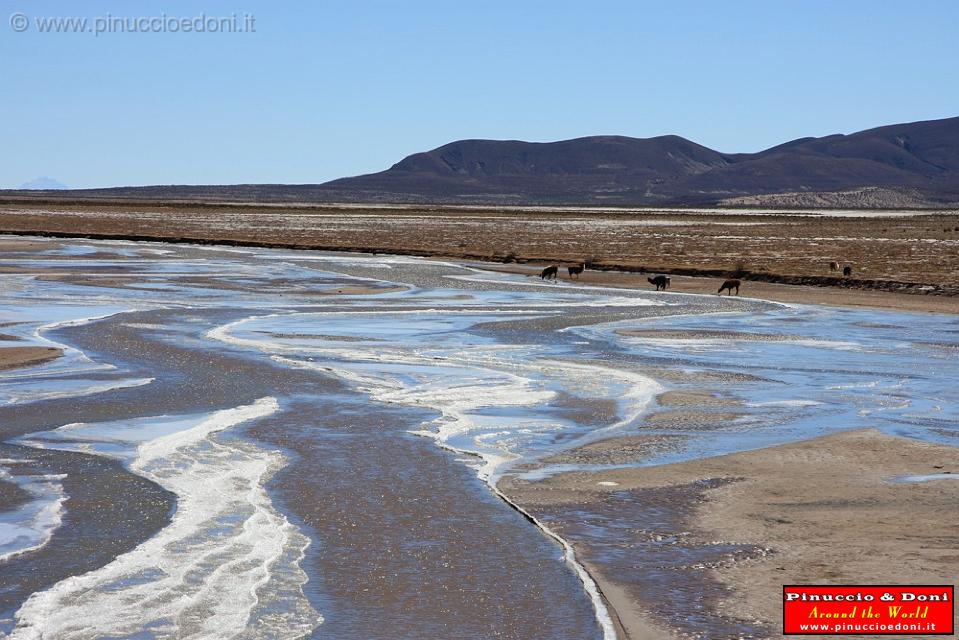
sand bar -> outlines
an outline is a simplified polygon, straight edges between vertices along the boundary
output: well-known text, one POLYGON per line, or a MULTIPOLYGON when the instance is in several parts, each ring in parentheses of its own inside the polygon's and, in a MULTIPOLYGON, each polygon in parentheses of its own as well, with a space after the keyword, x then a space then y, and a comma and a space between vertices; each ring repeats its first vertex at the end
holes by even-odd
POLYGON ((6 347, 0 348, 0 370, 14 369, 15 368, 40 364, 54 360, 62 354, 62 350, 58 348, 33 346, 24 346, 20 347, 6 347))
POLYGON ((946 476, 959 474, 959 448, 886 435, 874 430, 860 430, 749 452, 655 467, 622 469, 593 473, 565 473, 532 484, 507 478, 500 485, 512 498, 565 533, 619 615, 626 639, 667 637, 649 633, 650 627, 689 633, 663 605, 658 591, 665 585, 645 572, 633 570, 639 554, 650 554, 646 544, 669 543, 674 554, 688 551, 694 561, 671 564, 674 593, 696 588, 700 614, 724 621, 732 629, 744 624, 762 637, 780 637, 782 584, 953 584, 959 562, 959 482, 946 476), (627 549, 620 555, 610 552, 609 543, 583 533, 583 521, 594 527, 604 513, 618 520, 619 546, 627 549), (894 482, 900 476, 929 474, 941 479, 922 482, 894 482))

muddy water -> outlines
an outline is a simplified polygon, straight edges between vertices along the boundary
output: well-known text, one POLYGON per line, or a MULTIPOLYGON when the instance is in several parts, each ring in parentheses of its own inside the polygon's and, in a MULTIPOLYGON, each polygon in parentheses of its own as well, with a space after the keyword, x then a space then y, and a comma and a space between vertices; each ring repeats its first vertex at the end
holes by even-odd
MULTIPOLYGON (((833 337, 822 315, 748 300, 625 291, 557 284, 417 259, 80 241, 54 244, 28 255, 0 255, 6 286, 1 296, 5 332, 24 343, 64 348, 64 356, 53 363, 0 374, 0 463, 7 500, 0 515, 0 628, 18 637, 609 638, 611 619, 594 585, 567 547, 508 504, 495 488, 505 474, 535 477, 585 465, 551 464, 561 452, 614 436, 668 435, 685 444, 658 458, 706 455, 838 428, 829 416, 892 416, 918 437, 946 437, 954 406, 938 380, 955 341, 946 320, 929 319, 918 333, 929 346, 909 367, 925 366, 937 374, 924 381, 883 355, 891 337, 881 328, 911 322, 896 314, 843 317, 858 332, 851 346, 833 337), (660 392, 720 380, 745 419, 704 432, 682 421, 648 421, 660 392), (736 340, 727 318, 757 322, 769 339, 736 340), (885 392, 878 404, 861 391, 878 371, 885 392), (841 366, 827 365, 835 351, 854 355, 841 366), (687 333, 649 336, 662 327, 687 333)), ((621 534, 605 514, 554 514, 551 522, 573 539, 586 530, 614 539, 621 534)), ((646 572, 652 565, 611 552, 593 554, 609 576, 646 572)), ((708 613, 692 604, 697 628, 711 629, 708 613)))

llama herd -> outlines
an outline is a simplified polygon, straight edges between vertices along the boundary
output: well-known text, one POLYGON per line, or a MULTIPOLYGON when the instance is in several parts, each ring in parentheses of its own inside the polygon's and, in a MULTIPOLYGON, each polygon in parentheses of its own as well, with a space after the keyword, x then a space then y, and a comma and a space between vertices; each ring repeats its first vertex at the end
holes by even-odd
MULTIPOLYGON (((559 265, 551 265, 542 270, 540 277, 544 280, 556 280, 559 270, 559 265)), ((578 278, 580 274, 584 273, 586 266, 584 262, 583 264, 570 266, 567 268, 568 274, 570 279, 578 278)))
MULTIPOLYGON (((738 295, 742 283, 740 279, 732 278, 724 281, 718 289, 718 295, 722 295, 723 291, 727 291, 729 295, 738 295)), ((647 277, 647 281, 654 286, 656 291, 664 291, 670 288, 671 280, 668 275, 660 274, 652 277, 647 277)), ((548 266, 541 271, 540 278, 546 281, 557 279, 561 266, 553 264, 548 266)), ((841 266, 839 262, 833 261, 828 264, 831 271, 841 271, 844 278, 852 277, 852 266, 848 264, 841 266)), ((586 262, 566 267, 570 279, 578 279, 586 269, 586 262)))
MULTIPOLYGON (((843 277, 850 277, 852 274, 852 265, 847 264, 842 267, 842 273, 843 277)), ((830 271, 840 271, 840 263, 837 261, 832 261, 829 265, 830 271)))
MULTIPOLYGON (((653 277, 647 277, 649 283, 654 285, 657 291, 665 291, 670 287, 671 281, 670 277, 666 275, 661 274, 653 277)), ((560 269, 559 265, 549 265, 542 270, 540 274, 540 278, 545 281, 556 280, 560 269)), ((730 296, 735 288, 736 295, 739 295, 739 288, 742 282, 738 279, 731 279, 723 282, 718 292, 721 295, 724 290, 728 290, 730 296)), ((581 274, 586 270, 586 263, 584 263, 567 267, 569 279, 578 279, 581 274)))

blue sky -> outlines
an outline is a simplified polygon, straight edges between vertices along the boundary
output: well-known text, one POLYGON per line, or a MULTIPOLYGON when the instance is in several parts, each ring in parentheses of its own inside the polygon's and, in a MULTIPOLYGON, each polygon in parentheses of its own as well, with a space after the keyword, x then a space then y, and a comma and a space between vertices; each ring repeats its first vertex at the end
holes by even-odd
POLYGON ((0 117, 4 153, 0 154, 0 187, 13 187, 39 176, 51 176, 73 187, 182 183, 209 184, 256 182, 308 183, 380 170, 411 153, 463 138, 555 140, 603 133, 645 137, 675 133, 724 152, 754 151, 798 137, 860 130, 889 123, 959 116, 959 3, 858 1, 666 2, 375 2, 129 2, 0 0, 0 117), (53 16, 150 17, 173 17, 254 15, 254 33, 39 33, 35 19, 53 16), (13 32, 10 15, 20 12, 30 20, 26 32, 13 32))

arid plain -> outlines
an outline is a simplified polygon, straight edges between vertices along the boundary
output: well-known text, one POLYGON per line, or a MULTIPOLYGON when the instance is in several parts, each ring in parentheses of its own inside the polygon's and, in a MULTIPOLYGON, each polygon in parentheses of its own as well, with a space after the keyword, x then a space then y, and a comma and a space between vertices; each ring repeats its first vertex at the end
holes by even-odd
POLYGON ((688 276, 722 277, 739 272, 745 280, 947 296, 959 296, 959 215, 953 210, 803 210, 785 211, 754 209, 631 209, 399 205, 282 205, 36 200, 0 200, 0 230, 9 233, 48 233, 254 244, 308 249, 369 251, 496 261, 576 264, 589 261, 592 270, 663 272, 688 276), (830 262, 852 266, 852 278, 830 269, 830 262))

